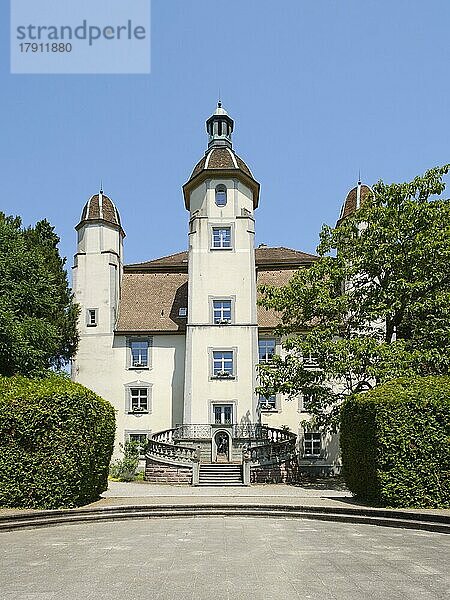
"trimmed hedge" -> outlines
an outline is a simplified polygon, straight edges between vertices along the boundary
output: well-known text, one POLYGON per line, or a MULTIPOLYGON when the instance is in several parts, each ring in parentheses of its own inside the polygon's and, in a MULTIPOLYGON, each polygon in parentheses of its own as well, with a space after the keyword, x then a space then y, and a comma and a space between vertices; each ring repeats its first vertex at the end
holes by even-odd
POLYGON ((62 376, 52 375, 44 379, 30 379, 20 376, 8 378, 0 376, 0 506, 31 508, 55 508, 80 506, 96 500, 107 487, 108 469, 113 448, 115 429, 115 414, 112 405, 81 385, 77 384, 62 376))
POLYGON ((341 415, 341 444, 344 478, 349 488, 359 499, 378 506, 429 508, 450 506, 450 377, 430 376, 411 379, 396 379, 365 393, 352 396, 343 403, 341 415))

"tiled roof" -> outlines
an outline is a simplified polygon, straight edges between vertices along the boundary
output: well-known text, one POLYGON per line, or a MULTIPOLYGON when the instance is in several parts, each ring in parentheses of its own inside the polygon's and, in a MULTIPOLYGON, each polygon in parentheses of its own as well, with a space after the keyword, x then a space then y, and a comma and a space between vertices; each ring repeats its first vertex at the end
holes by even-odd
MULTIPOLYGON (((269 285, 279 287, 281 287, 287 284, 295 272, 295 269, 267 270, 257 269, 257 287, 264 285, 269 285)), ((257 312, 258 326, 261 328, 275 328, 280 322, 281 318, 279 313, 272 309, 266 309, 261 306, 257 306, 257 312)), ((258 290, 258 299, 262 296, 258 290)))
MULTIPOLYGON (((357 202, 358 186, 350 190, 342 207, 341 213, 338 221, 337 222, 338 226, 344 219, 357 210, 357 202)), ((369 194, 373 193, 370 187, 364 184, 360 185, 360 205, 362 205, 368 196, 369 194)))
POLYGON ((253 178, 251 171, 243 160, 235 154, 233 150, 227 147, 214 147, 209 150, 195 166, 191 175, 189 181, 193 179, 197 175, 204 170, 240 170, 250 177, 253 178))
POLYGON ((282 265, 285 267, 289 264, 296 265, 300 265, 313 262, 317 260, 318 256, 283 247, 271 247, 261 246, 255 249, 255 259, 257 267, 267 266, 271 265, 276 266, 282 265))
POLYGON ((119 213, 111 199, 103 193, 99 194, 96 194, 91 197, 86 204, 83 209, 81 217, 81 222, 88 220, 102 220, 116 225, 121 226, 119 213))
MULTIPOLYGON (((188 287, 187 261, 188 257, 187 252, 182 252, 139 264, 125 266, 122 286, 120 311, 117 332, 153 332, 176 333, 185 331, 186 318, 179 317, 179 309, 187 307, 188 287)), ((313 255, 286 248, 259 247, 255 250, 257 271, 257 285, 270 285, 281 286, 287 283, 297 268, 311 263, 318 258, 313 255)), ((274 311, 258 307, 258 325, 263 328, 274 328, 280 321, 279 315, 274 311)))
POLYGON ((187 273, 171 273, 151 272, 139 273, 125 273, 122 282, 120 310, 117 331, 128 332, 161 331, 168 333, 181 331, 185 330, 186 318, 179 317, 179 308, 187 307, 187 273))
MULTIPOLYGON (((313 262, 319 258, 317 256, 288 248, 282 247, 274 247, 262 246, 255 249, 255 261, 257 267, 278 267, 282 266, 285 268, 289 265, 295 265, 299 266, 304 264, 313 262)), ((188 255, 187 250, 164 257, 140 263, 131 264, 125 266, 125 271, 178 269, 187 271, 188 261, 188 255)))
POLYGON ((212 176, 237 177, 243 180, 253 193, 253 205, 255 209, 258 207, 259 200, 260 184, 256 181, 247 165, 241 158, 236 155, 232 149, 227 146, 223 147, 213 146, 206 153, 196 165, 193 170, 189 179, 183 186, 183 191, 186 209, 190 210, 190 196, 193 189, 212 176))

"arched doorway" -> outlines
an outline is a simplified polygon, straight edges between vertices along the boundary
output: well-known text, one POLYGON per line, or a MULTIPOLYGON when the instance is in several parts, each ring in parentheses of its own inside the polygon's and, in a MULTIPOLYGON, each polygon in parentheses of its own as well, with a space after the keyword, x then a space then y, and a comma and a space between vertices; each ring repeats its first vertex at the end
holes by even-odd
POLYGON ((231 450, 231 437, 228 432, 223 430, 219 430, 214 434, 212 446, 213 454, 212 458, 213 462, 230 462, 231 450))

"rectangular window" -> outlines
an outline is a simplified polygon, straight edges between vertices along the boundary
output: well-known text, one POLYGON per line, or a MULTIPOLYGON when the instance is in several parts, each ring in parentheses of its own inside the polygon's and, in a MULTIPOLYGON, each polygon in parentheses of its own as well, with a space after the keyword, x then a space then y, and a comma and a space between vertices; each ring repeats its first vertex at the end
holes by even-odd
POLYGON ((213 320, 215 324, 226 324, 231 323, 232 315, 232 300, 213 300, 213 320))
POLYGON ((275 348, 276 344, 275 339, 269 339, 263 338, 259 340, 259 363, 269 363, 275 353, 275 348))
POLYGON ((127 338, 127 369, 144 369, 148 370, 151 366, 151 355, 152 337, 140 337, 127 338))
POLYGON ((233 409, 232 405, 227 405, 213 405, 213 419, 215 424, 233 424, 233 409))
POLYGON ((275 410, 276 408, 276 397, 275 395, 272 395, 268 396, 260 396, 259 399, 259 406, 261 411, 268 411, 275 410))
POLYGON ((215 248, 223 249, 227 248, 231 248, 231 227, 212 227, 212 247, 215 248))
POLYGON ((311 394, 303 394, 298 397, 298 411, 301 412, 308 412, 308 408, 313 398, 311 394))
POLYGON ((151 432, 147 430, 145 431, 125 431, 125 442, 134 442, 140 445, 140 459, 145 458, 144 453, 145 455, 145 449, 147 445, 148 439, 150 438, 151 432))
POLYGON ((304 432, 304 455, 307 456, 316 456, 316 457, 320 456, 321 450, 321 436, 320 432, 304 432))
POLYGON ((317 358, 310 354, 308 356, 304 356, 303 359, 303 364, 305 369, 311 369, 313 370, 318 368, 319 364, 317 358))
POLYGON ((213 351, 213 377, 221 377, 225 378, 234 376, 234 360, 233 351, 232 350, 228 351, 213 351))
POLYGON ((130 340, 131 362, 131 366, 135 368, 148 368, 148 356, 149 344, 148 340, 130 340))
POLYGON ((141 444, 144 446, 146 443, 148 439, 148 434, 144 433, 129 433, 128 435, 128 439, 127 441, 141 444))
POLYGON ((130 412, 148 412, 149 403, 148 400, 148 388, 144 388, 132 387, 130 390, 130 412))
POLYGON ((96 309, 88 309, 87 312, 87 326, 89 327, 93 327, 97 326, 98 322, 98 310, 96 309))
POLYGON ((181 317, 187 317, 187 307, 180 307, 179 309, 178 316, 181 317))

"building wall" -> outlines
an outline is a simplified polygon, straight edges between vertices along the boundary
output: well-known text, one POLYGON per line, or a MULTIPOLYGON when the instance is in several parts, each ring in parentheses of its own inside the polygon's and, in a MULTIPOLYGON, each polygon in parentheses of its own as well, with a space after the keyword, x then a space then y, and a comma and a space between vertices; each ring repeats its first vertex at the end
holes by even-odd
POLYGON ((79 348, 73 367, 73 379, 93 390, 113 404, 116 412, 116 432, 115 457, 120 456, 119 443, 125 443, 128 433, 143 433, 154 432, 170 428, 182 422, 185 350, 185 335, 161 335, 151 336, 150 359, 150 369, 129 368, 129 349, 126 337, 101 334, 90 334, 81 336, 79 348), (130 412, 129 395, 129 385, 136 387, 149 387, 149 413, 134 413, 130 412))
POLYGON ((187 327, 186 369, 184 423, 208 423, 212 419, 212 403, 230 403, 234 406, 234 422, 254 422, 256 417, 256 401, 255 392, 257 351, 256 298, 253 203, 251 190, 236 179, 209 179, 191 192, 190 201, 189 254, 189 309, 187 327), (217 380, 212 377, 212 354, 216 350, 233 350, 235 372, 233 378, 217 380), (216 325, 213 320, 212 307, 214 299, 232 299, 232 323, 225 325, 216 325), (217 249, 212 247, 212 227, 231 227, 231 248, 217 249), (216 206, 215 191, 218 185, 227 187, 227 202, 225 206, 216 206))

